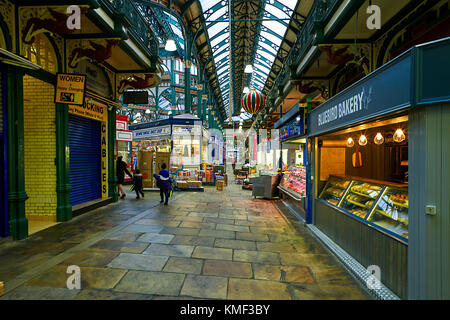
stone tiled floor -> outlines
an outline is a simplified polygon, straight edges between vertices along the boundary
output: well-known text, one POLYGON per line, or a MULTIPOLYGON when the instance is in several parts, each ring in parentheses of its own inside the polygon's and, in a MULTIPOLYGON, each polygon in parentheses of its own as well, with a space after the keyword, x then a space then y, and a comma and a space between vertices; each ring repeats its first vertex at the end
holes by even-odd
POLYGON ((253 199, 250 191, 242 190, 238 185, 229 185, 222 193, 208 186, 203 193, 176 193, 169 206, 160 206, 158 194, 146 192, 145 199, 136 200, 131 193, 126 199, 39 232, 22 241, 13 241, 6 239, 0 241, 0 280, 5 282, 5 294, 2 299, 174 299, 371 299, 329 252, 321 245, 298 220, 281 212, 274 201, 253 199), (66 272, 69 265, 78 265, 81 270, 81 290, 70 290, 65 286, 69 276, 66 272))

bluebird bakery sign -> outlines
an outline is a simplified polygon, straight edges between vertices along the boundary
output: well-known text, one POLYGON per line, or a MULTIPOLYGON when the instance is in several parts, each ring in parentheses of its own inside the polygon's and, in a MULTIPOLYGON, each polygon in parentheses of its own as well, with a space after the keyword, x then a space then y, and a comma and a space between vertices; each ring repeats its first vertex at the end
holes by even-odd
POLYGON ((411 55, 406 54, 392 61, 331 98, 327 101, 313 110, 310 115, 309 126, 309 135, 313 136, 349 125, 355 124, 361 121, 367 120, 396 111, 407 108, 411 106, 411 55))

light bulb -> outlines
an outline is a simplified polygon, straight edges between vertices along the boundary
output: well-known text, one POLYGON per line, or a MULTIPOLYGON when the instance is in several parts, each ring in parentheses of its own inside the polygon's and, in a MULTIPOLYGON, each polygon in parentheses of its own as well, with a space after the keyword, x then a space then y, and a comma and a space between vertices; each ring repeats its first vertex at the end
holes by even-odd
POLYGON ((252 65, 248 64, 247 64, 245 68, 244 73, 253 73, 253 69, 252 65))
POLYGON ((382 134, 379 132, 378 132, 375 137, 374 139, 374 143, 378 145, 382 144, 384 142, 384 138, 382 134))
POLYGON ((144 112, 147 114, 150 114, 151 113, 150 109, 148 109, 144 112))
POLYGON ((351 148, 352 147, 354 146, 354 142, 352 138, 350 136, 347 140, 347 147, 351 148))
POLYGON ((248 87, 244 87, 243 93, 245 94, 249 92, 250 91, 248 87))
POLYGON ((398 143, 399 143, 405 140, 406 138, 404 133, 402 129, 400 129, 400 128, 396 130, 393 136, 393 140, 398 143))
POLYGON ((361 135, 359 139, 359 145, 364 146, 366 145, 368 141, 367 140, 367 139, 365 135, 361 135))

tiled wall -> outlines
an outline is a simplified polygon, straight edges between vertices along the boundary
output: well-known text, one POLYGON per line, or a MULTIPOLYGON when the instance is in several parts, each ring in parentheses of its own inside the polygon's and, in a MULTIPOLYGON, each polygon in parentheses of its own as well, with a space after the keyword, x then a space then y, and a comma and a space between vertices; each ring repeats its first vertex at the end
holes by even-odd
POLYGON ((29 199, 25 202, 26 206, 26 214, 29 219, 42 220, 52 220, 56 219, 57 196, 56 195, 56 167, 55 163, 56 153, 56 131, 55 118, 54 87, 50 84, 39 80, 30 76, 24 76, 24 125, 25 189, 29 199))

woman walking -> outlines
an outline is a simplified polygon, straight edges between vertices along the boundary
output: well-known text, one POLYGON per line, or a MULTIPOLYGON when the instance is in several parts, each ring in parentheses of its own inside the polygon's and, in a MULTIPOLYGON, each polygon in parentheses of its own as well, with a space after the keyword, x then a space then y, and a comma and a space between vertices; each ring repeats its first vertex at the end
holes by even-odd
POLYGON ((171 184, 171 180, 169 174, 169 173, 166 169, 167 166, 164 162, 161 166, 162 170, 158 174, 154 174, 154 176, 157 181, 157 185, 160 189, 161 203, 163 203, 164 201, 164 205, 168 205, 168 200, 170 191, 172 187, 171 184), (165 196, 165 202, 164 200, 163 196, 165 196))
POLYGON ((118 183, 118 194, 121 199, 123 199, 127 196, 124 190, 123 185, 125 177, 125 173, 131 178, 133 178, 131 174, 127 169, 127 164, 123 161, 122 160, 122 156, 117 157, 116 169, 116 173, 118 180, 117 185, 118 183), (122 193, 122 196, 119 195, 122 193))

